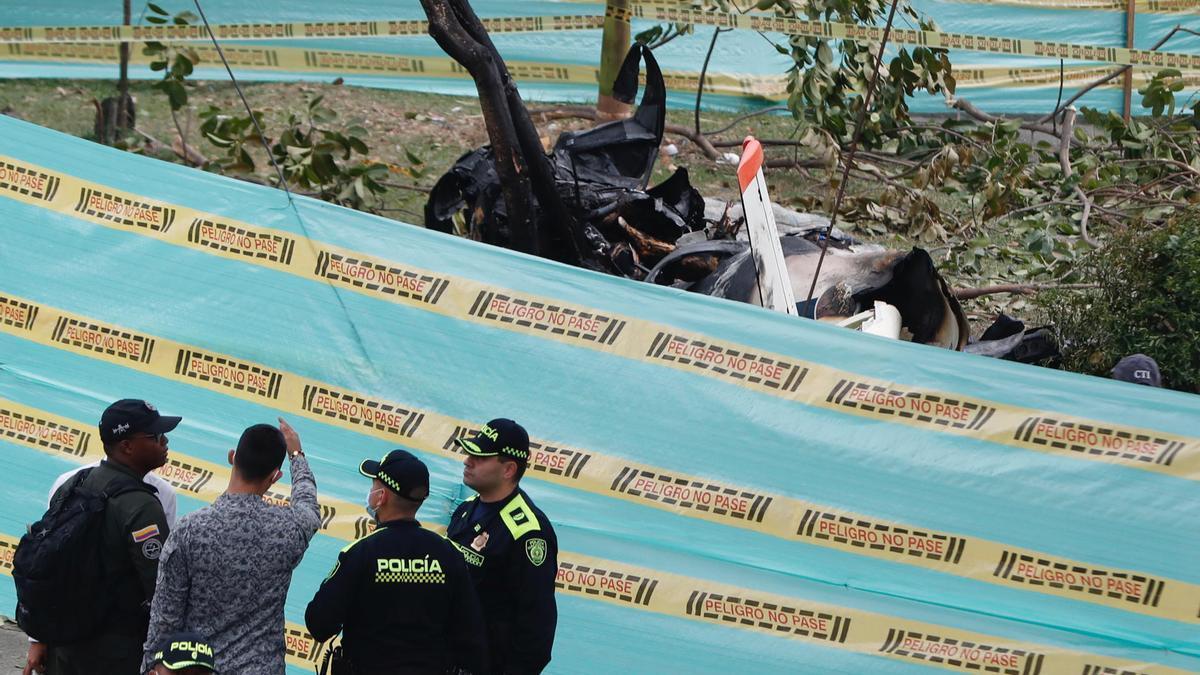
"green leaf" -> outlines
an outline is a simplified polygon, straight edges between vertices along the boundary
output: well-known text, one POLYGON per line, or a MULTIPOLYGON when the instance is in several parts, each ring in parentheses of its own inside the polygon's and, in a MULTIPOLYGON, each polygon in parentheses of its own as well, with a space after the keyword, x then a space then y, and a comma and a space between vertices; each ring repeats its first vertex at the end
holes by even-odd
POLYGON ((314 157, 313 168, 321 182, 329 182, 339 174, 339 168, 333 158, 327 154, 320 154, 314 157))
POLYGON ((151 11, 160 15, 167 16, 169 12, 167 12, 158 5, 151 2, 147 2, 147 8, 151 11))
POLYGON ((827 41, 822 41, 817 50, 817 59, 820 64, 827 66, 833 62, 833 56, 832 52, 827 41))
POLYGON ((638 33, 634 38, 634 42, 644 45, 648 45, 654 42, 660 38, 664 31, 664 27, 661 25, 656 25, 648 29, 638 33))
POLYGON ((1059 164, 1051 163, 1041 163, 1036 166, 1034 170, 1037 177, 1043 179, 1050 179, 1060 174, 1061 168, 1059 164))
POLYGON ((165 18, 154 16, 146 16, 145 19, 148 23, 155 24, 165 24, 168 22, 165 18))
POLYGON ((188 96, 184 87, 178 81, 164 81, 163 87, 168 96, 170 106, 172 110, 179 110, 186 106, 188 101, 188 96))

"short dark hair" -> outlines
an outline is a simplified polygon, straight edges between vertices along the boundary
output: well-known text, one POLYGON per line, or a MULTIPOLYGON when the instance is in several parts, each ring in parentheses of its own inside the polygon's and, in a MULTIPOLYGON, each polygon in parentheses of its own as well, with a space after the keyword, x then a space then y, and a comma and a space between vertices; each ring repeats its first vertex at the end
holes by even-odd
POLYGON ((255 481, 265 479, 280 468, 286 455, 286 443, 281 431, 270 424, 256 424, 245 429, 239 440, 234 459, 234 466, 245 479, 255 481))
POLYGON ((517 470, 514 478, 515 482, 519 482, 522 479, 527 467, 527 462, 521 461, 501 453, 497 455, 502 463, 515 463, 517 466, 517 470))

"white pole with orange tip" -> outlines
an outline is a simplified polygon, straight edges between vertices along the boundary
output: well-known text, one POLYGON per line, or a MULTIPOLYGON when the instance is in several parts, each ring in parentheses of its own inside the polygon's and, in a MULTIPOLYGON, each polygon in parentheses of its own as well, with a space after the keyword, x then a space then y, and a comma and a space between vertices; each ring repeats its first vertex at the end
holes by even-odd
POLYGON ((763 153, 761 143, 749 135, 743 142, 743 149, 738 168, 738 175, 746 223, 752 254, 756 268, 759 293, 762 305, 766 308, 798 316, 793 290, 781 246, 762 169, 763 153))

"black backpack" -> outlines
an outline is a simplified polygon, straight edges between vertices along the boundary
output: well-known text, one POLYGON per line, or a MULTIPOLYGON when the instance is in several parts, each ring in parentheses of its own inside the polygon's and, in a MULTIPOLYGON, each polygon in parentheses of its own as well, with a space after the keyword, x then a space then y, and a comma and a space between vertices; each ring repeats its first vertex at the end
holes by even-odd
POLYGON ((14 555, 12 573, 17 593, 16 619, 22 630, 33 639, 52 645, 67 645, 93 637, 102 632, 111 604, 106 582, 107 572, 102 551, 106 507, 109 499, 125 493, 146 488, 132 480, 115 483, 105 493, 85 488, 83 484, 92 469, 85 469, 75 475, 55 494, 45 515, 32 525, 20 541, 14 555))

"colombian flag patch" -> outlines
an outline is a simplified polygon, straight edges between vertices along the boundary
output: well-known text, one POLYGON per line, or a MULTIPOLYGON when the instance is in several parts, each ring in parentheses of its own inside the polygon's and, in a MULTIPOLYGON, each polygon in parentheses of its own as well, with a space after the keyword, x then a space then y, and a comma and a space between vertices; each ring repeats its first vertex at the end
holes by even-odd
POLYGON ((160 533, 159 528, 153 524, 145 528, 132 532, 133 542, 142 542, 159 535, 160 533))

